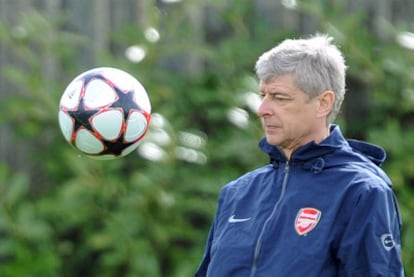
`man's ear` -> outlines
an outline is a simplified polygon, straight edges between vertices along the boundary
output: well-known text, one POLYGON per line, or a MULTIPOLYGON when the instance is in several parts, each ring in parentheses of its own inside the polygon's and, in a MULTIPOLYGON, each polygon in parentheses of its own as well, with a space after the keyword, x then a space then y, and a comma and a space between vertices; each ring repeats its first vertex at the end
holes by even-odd
POLYGON ((328 90, 319 95, 319 103, 317 111, 317 115, 320 117, 326 117, 330 113, 333 108, 334 103, 335 99, 335 95, 333 91, 328 90))

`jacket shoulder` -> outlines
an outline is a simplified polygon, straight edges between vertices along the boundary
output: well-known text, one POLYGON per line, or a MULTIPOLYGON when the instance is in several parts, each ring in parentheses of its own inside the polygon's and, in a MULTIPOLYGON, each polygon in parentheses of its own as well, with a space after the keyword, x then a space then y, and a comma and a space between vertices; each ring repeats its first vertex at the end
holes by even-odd
POLYGON ((255 180, 259 177, 262 177, 267 174, 271 172, 273 169, 271 164, 267 164, 269 165, 266 165, 248 172, 233 180, 226 184, 222 189, 223 190, 230 190, 248 186, 250 183, 250 185, 255 183, 254 180, 255 180))

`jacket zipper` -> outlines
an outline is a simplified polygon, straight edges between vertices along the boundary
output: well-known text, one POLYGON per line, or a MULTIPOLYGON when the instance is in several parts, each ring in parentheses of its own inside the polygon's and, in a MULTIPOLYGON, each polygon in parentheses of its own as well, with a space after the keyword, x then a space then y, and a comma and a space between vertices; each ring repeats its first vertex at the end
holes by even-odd
POLYGON ((257 265, 260 252, 262 247, 263 241, 263 237, 266 231, 268 225, 274 216, 279 205, 284 196, 286 189, 289 172, 289 161, 287 161, 284 170, 285 175, 284 176, 283 180, 281 193, 279 197, 279 198, 275 204, 271 213, 264 223, 255 246, 254 253, 253 261, 251 271, 250 277, 254 277, 256 273, 257 269, 257 265))

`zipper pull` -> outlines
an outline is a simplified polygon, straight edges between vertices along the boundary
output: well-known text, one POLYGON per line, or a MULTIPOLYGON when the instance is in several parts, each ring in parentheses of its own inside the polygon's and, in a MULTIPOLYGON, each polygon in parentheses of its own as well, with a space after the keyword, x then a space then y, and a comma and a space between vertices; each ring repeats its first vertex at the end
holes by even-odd
POLYGON ((288 160, 285 165, 284 172, 287 173, 288 173, 290 166, 290 160, 288 160))

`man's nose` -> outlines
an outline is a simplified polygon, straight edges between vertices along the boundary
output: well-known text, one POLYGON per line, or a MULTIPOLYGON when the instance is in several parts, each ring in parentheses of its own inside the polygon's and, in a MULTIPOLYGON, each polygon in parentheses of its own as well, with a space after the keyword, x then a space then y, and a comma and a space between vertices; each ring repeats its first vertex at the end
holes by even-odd
POLYGON ((268 101, 266 98, 263 98, 262 101, 258 107, 256 113, 259 117, 263 117, 271 114, 271 110, 269 106, 268 101))

